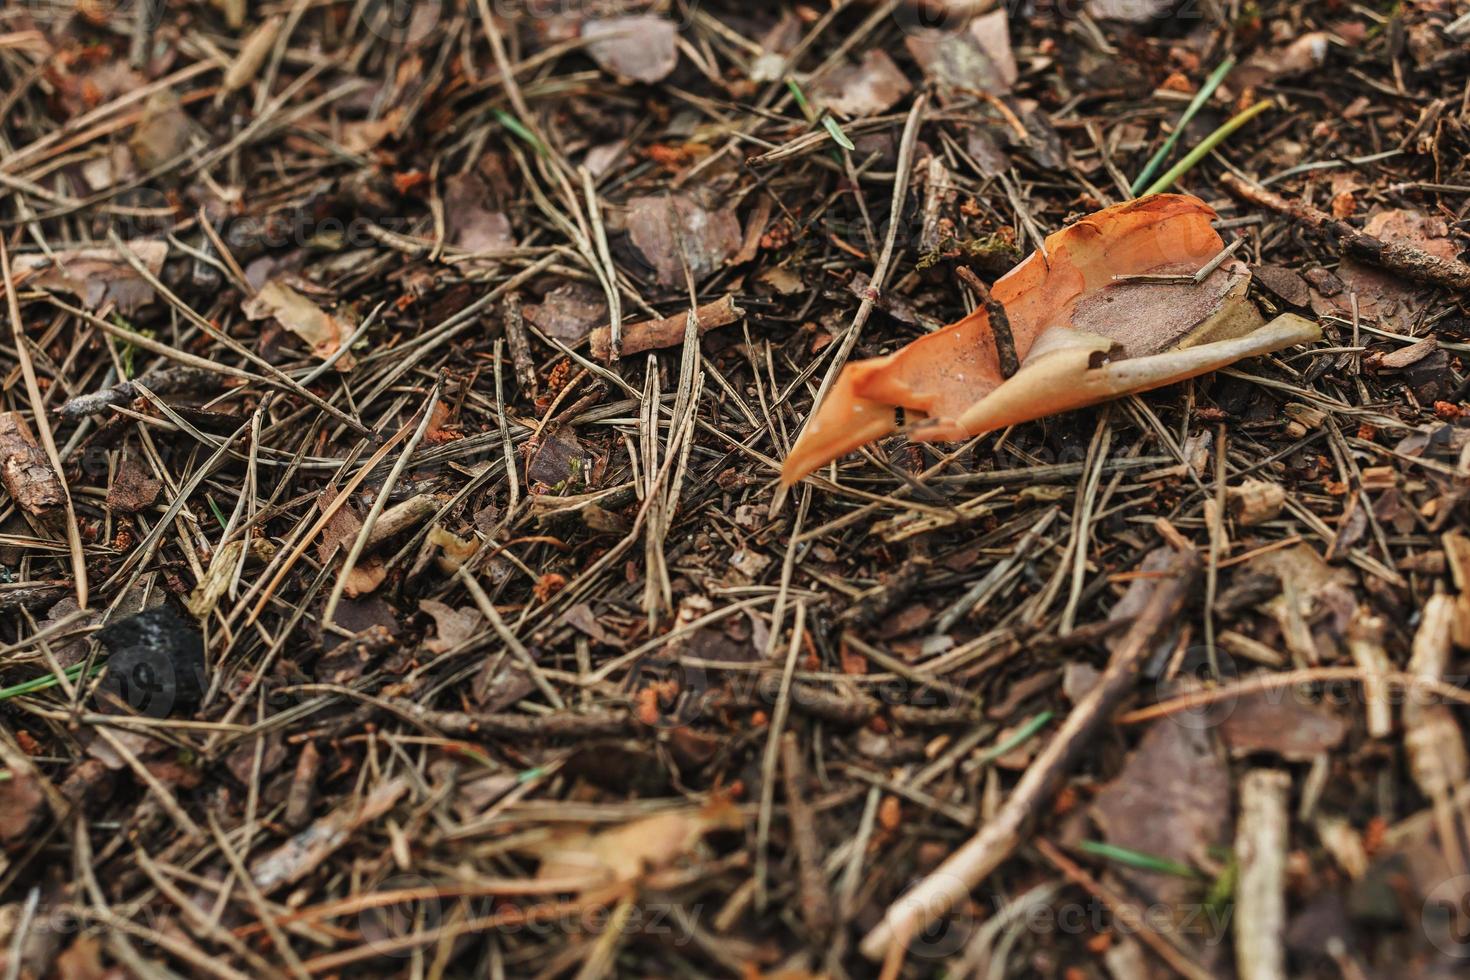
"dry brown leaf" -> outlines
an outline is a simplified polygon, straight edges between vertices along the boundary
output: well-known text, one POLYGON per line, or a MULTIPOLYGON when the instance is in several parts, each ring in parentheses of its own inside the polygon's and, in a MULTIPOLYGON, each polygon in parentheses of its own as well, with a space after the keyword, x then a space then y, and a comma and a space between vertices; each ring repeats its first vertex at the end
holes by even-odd
POLYGON ((1210 224, 1215 212, 1198 199, 1186 195, 1153 195, 1100 211, 1048 237, 1044 256, 1038 251, 994 284, 991 297, 1005 309, 1020 368, 1010 379, 1002 376, 997 345, 986 307, 887 356, 847 364, 784 463, 782 479, 789 485, 825 463, 897 429, 896 410, 903 409, 915 441, 955 440, 1180 381, 1246 358, 1319 338, 1317 324, 1287 313, 1265 326, 1245 296, 1250 275, 1242 263, 1225 263, 1199 284, 1117 282, 1115 276, 1194 273, 1218 254, 1224 245, 1210 224))
POLYGON ((582 37, 588 41, 587 53, 602 69, 618 77, 648 83, 655 83, 668 76, 676 66, 678 58, 676 25, 671 21, 654 15, 629 15, 589 21, 582 28, 582 37))
POLYGON ((884 112, 894 105, 913 88, 908 80, 886 52, 878 48, 867 50, 860 63, 840 66, 826 74, 811 93, 817 102, 838 113, 848 116, 864 116, 884 112))
POLYGON ((509 219, 503 212, 485 207, 485 202, 490 198, 490 190, 484 179, 473 171, 452 176, 446 180, 444 199, 446 232, 449 243, 468 251, 478 253, 497 253, 512 249, 516 244, 509 219))
MULTIPOLYGON (((242 309, 251 321, 271 318, 309 345, 312 354, 324 360, 335 353, 351 331, 335 317, 325 312, 311 300, 280 280, 272 279, 264 284, 257 293, 242 304, 242 309)), ((348 371, 356 364, 351 352, 344 352, 333 366, 339 371, 348 371)))
POLYGON ((432 599, 421 599, 419 608, 434 620, 437 635, 424 641, 425 648, 434 653, 444 653, 461 645, 480 633, 484 626, 484 617, 476 608, 469 606, 457 609, 432 599))
MULTIPOLYGON (((1167 720, 1152 725, 1117 777, 1101 789, 1091 809, 1109 844, 1191 866, 1204 853, 1228 839, 1231 809, 1231 786, 1229 769, 1211 730, 1167 720)), ((1180 908, 1198 886, 1189 880, 1163 872, 1117 866, 1115 872, 1150 902, 1168 903, 1180 908)))
POLYGON ((40 781, 41 777, 31 759, 4 739, 0 739, 0 763, 8 772, 8 778, 0 782, 0 845, 7 850, 13 850, 27 841, 31 833, 50 811, 40 781))
MULTIPOLYGON (((1406 330, 1413 326, 1420 311, 1436 295, 1433 288, 1411 282, 1383 269, 1345 255, 1336 271, 1341 288, 1336 290, 1316 289, 1312 291, 1312 307, 1319 314, 1352 316, 1352 300, 1357 297, 1357 315, 1379 320, 1406 330)), ((1387 242, 1408 244, 1438 258, 1454 261, 1458 258, 1458 250, 1450 238, 1448 224, 1442 219, 1403 208, 1374 212, 1365 223, 1363 233, 1387 242)))
POLYGON ((150 507, 157 500, 162 488, 162 482, 150 476, 140 460, 132 456, 124 456, 120 462, 105 501, 108 508, 115 513, 136 513, 150 507))
MULTIPOLYGON (((67 293, 77 297, 90 309, 97 309, 106 302, 113 302, 120 313, 126 316, 154 300, 154 291, 125 258, 109 245, 52 252, 50 256, 28 255, 18 257, 14 263, 15 274, 30 273, 28 283, 33 286, 67 293)), ((125 243, 128 249, 151 275, 156 276, 161 272, 168 250, 167 244, 161 241, 139 240, 125 243)))
POLYGON ((659 195, 634 198, 628 202, 627 230, 632 241, 664 285, 681 289, 685 286, 684 264, 685 260, 696 284, 715 271, 739 251, 742 239, 740 226, 733 212, 728 210, 709 211, 685 195, 659 195))
MULTIPOLYGON (((318 559, 324 565, 340 552, 344 557, 361 531, 362 522, 348 504, 338 508, 332 515, 323 531, 317 545, 318 559)), ((344 589, 345 596, 353 598, 375 591, 386 578, 386 568, 380 558, 365 555, 359 557, 348 576, 344 589)), ((336 493, 328 491, 318 495, 318 504, 324 512, 335 498, 336 493)))
POLYGON ((998 96, 1009 93, 1017 80, 1018 71, 1009 39, 1009 20, 1004 7, 972 19, 963 30, 916 31, 905 38, 905 45, 928 79, 946 88, 977 90, 998 96))
POLYGON ((537 879, 585 882, 588 888, 635 879, 647 872, 667 867, 690 852, 707 834, 717 830, 742 828, 743 821, 737 808, 727 800, 715 799, 702 808, 658 814, 605 830, 566 829, 527 847, 527 851, 540 858, 537 879))
POLYGON ((607 320, 608 313, 604 293, 580 282, 570 282, 559 286, 547 293, 540 304, 526 305, 523 310, 525 319, 550 337, 570 346, 580 343, 592 328, 607 320))
POLYGON ((163 166, 186 152, 189 148, 191 121, 184 111, 177 95, 168 88, 152 94, 144 104, 143 113, 128 143, 140 168, 147 171, 163 166))

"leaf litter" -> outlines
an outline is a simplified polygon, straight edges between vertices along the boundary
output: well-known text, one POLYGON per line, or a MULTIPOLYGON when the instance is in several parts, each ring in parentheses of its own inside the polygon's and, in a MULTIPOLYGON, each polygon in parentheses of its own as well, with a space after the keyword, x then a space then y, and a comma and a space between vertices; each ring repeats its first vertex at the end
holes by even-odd
POLYGON ((1220 19, 1170 4, 1096 2, 1070 15, 964 0, 846 4, 352 4, 261 7, 230 0, 132 17, 134 5, 11 4, 0 10, 4 334, 0 361, 0 958, 7 976, 268 975, 896 977, 1449 975, 1464 959, 1465 652, 1470 643, 1467 389, 1465 19, 1450 5, 1249 5, 1220 19), (1079 930, 1034 927, 1078 907, 1098 910, 1079 930))

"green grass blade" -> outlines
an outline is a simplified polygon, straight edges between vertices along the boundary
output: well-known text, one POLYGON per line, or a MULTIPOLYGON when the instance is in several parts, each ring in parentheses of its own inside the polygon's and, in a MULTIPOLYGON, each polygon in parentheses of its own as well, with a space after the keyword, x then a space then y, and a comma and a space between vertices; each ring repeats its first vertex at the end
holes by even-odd
POLYGON ((1167 172, 1143 192, 1143 196, 1164 192, 1228 137, 1255 117, 1275 105, 1271 100, 1263 100, 1237 114, 1217 129, 1167 172))
POLYGON ((1034 717, 1009 737, 987 750, 979 756, 977 761, 983 764, 987 764, 1005 755, 1031 738, 1053 718, 1055 712, 1046 710, 1034 717))
POLYGON ((1227 58, 1209 76, 1181 115, 1164 144, 1158 149, 1132 184, 1131 191, 1135 196, 1139 195, 1140 188, 1147 186, 1154 174, 1173 151, 1186 127, 1236 64, 1236 59, 1232 56, 1227 58))
POLYGON ((1196 879, 1200 876, 1193 868, 1168 859, 1097 841, 1084 840, 1077 845, 1078 849, 1088 854, 1141 870, 1168 874, 1189 879, 1196 879))
MULTIPOLYGON (((52 674, 39 677, 0 689, 0 701, 15 697, 28 695, 57 686, 60 682, 56 675, 52 674)), ((78 663, 64 669, 63 673, 71 680, 76 680, 80 675, 84 664, 78 663)), ((99 672, 104 665, 100 663, 94 665, 93 674, 99 672)))

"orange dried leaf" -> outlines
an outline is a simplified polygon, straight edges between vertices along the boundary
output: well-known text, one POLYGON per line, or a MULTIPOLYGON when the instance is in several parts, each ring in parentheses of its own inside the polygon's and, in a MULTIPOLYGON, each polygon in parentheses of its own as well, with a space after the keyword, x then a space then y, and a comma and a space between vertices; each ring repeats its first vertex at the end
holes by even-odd
POLYGON ((1218 255, 1224 245, 1210 223, 1215 212, 1194 196, 1166 194, 1146 197, 1097 212, 1048 237, 1044 247, 996 282, 990 294, 1006 311, 1020 368, 1010 379, 1003 376, 988 312, 983 306, 961 320, 885 356, 846 365, 783 465, 782 482, 790 485, 827 462, 898 429, 900 411, 917 441, 956 440, 1183 380, 1240 360, 1318 338, 1317 325, 1296 316, 1280 316, 1267 327, 1245 296, 1250 274, 1240 262, 1224 263, 1198 284, 1115 281, 1118 276, 1194 274, 1218 255))

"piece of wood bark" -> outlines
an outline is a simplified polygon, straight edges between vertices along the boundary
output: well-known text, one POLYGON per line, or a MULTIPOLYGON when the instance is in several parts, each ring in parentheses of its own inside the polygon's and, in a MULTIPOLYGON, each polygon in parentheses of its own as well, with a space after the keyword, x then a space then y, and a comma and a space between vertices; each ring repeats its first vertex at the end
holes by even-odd
MULTIPOLYGON (((688 313, 682 312, 671 316, 622 326, 622 356, 668 347, 681 343, 685 335, 688 313)), ((734 295, 726 295, 720 299, 700 306, 695 310, 698 326, 698 333, 702 335, 712 329, 732 324, 744 316, 744 310, 737 306, 734 295)), ((593 356, 605 361, 611 357, 611 325, 604 325, 593 330, 588 337, 593 356)))
POLYGON ((59 477, 50 464, 20 412, 0 412, 0 476, 8 492, 21 509, 38 516, 65 502, 65 494, 59 477))

